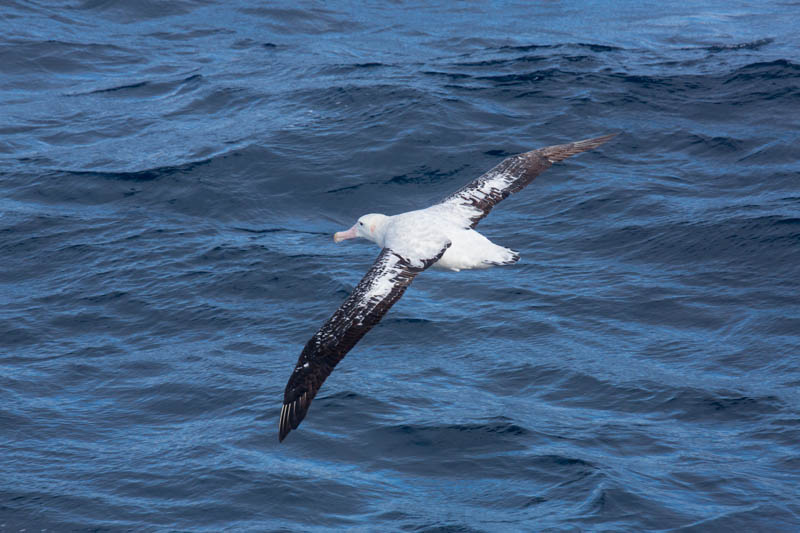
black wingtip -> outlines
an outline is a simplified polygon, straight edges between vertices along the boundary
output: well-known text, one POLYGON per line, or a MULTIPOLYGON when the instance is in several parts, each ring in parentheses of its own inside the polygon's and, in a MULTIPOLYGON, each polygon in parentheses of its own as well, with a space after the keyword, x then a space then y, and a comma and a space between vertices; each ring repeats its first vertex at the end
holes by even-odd
POLYGON ((616 132, 602 136, 578 141, 571 143, 546 147, 535 151, 535 152, 549 160, 552 163, 558 162, 582 152, 596 148, 617 136, 620 132, 616 132))
POLYGON ((288 403, 284 403, 281 410, 279 425, 279 442, 282 442, 291 431, 297 428, 305 417, 313 396, 306 391, 301 395, 288 403))
POLYGON ((281 411, 279 425, 279 442, 282 442, 291 431, 297 428, 302 417, 298 420, 296 416, 296 410, 298 402, 297 399, 287 404, 283 404, 281 411))

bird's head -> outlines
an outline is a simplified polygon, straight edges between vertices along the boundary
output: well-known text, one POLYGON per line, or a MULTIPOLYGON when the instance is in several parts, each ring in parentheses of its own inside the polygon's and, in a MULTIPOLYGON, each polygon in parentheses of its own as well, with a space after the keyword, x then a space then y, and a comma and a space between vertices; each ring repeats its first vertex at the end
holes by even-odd
POLYGON ((348 230, 335 233, 333 238, 337 243, 343 240, 361 237, 380 244, 382 240, 384 231, 384 223, 389 217, 382 214, 369 214, 361 216, 356 223, 348 230))

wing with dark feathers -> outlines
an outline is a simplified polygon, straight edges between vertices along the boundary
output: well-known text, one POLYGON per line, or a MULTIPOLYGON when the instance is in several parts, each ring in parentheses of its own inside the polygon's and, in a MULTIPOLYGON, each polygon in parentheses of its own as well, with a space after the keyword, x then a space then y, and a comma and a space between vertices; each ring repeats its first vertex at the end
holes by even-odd
POLYGON ((440 205, 450 208, 462 218, 466 227, 473 228, 487 215, 495 205, 513 193, 520 191, 554 163, 581 152, 595 148, 615 137, 616 133, 596 138, 542 148, 507 158, 495 167, 444 199, 440 205))
POLYGON ((422 267, 415 267, 406 259, 387 248, 383 249, 376 261, 351 294, 333 315, 306 344, 285 389, 283 406, 280 414, 279 441, 283 440, 292 429, 296 429, 305 416, 313 399, 325 380, 337 364, 371 328, 377 324, 395 302, 401 297, 416 275, 437 261, 450 245, 449 240, 436 256, 422 261, 422 267))

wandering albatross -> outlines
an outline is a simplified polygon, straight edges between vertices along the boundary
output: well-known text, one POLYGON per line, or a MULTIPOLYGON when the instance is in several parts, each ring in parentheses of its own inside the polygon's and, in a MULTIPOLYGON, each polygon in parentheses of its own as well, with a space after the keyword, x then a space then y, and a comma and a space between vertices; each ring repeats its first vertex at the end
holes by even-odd
POLYGON ((334 234, 334 242, 360 237, 378 244, 383 249, 374 264, 344 302, 305 345, 285 389, 279 425, 279 441, 283 440, 292 429, 296 429, 304 418, 315 395, 337 364, 371 328, 377 324, 395 302, 401 297, 416 275, 430 266, 455 271, 513 264, 520 258, 517 252, 493 243, 474 229, 497 203, 528 185, 533 179, 553 164, 578 153, 598 147, 617 135, 611 134, 596 138, 542 148, 507 158, 498 165, 438 203, 427 208, 390 216, 379 214, 364 214, 350 229, 334 234))

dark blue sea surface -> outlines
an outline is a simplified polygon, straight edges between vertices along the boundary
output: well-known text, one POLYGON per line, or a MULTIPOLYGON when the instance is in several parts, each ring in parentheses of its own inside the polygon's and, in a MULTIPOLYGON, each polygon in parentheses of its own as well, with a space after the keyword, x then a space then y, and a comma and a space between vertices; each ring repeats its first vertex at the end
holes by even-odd
POLYGON ((4 1, 0 15, 0 531, 607 531, 800 531, 800 42, 800 3, 710 0, 702 3, 579 2, 323 2, 60 0, 4 1), (430 205, 514 153, 613 132, 621 135, 602 147, 556 165, 494 210, 477 229, 523 256, 517 265, 457 273, 426 271, 329 377, 300 428, 279 445, 276 431, 284 387, 305 342, 344 300, 380 251, 367 241, 334 244, 330 236, 367 212, 395 213, 430 205))

